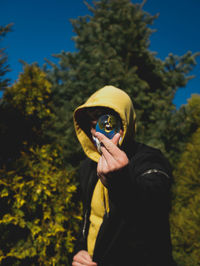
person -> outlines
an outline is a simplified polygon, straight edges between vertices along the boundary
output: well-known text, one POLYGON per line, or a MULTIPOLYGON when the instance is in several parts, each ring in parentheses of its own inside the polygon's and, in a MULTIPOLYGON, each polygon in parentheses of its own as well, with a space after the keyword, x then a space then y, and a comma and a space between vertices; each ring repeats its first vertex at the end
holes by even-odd
POLYGON ((133 105, 131 99, 124 91, 113 86, 106 86, 97 91, 82 105, 77 108, 74 112, 74 126, 79 141, 87 157, 82 163, 80 167, 80 184, 83 200, 83 224, 80 236, 76 242, 72 265, 77 266, 85 265, 90 266, 122 266, 126 265, 143 266, 169 266, 174 265, 171 246, 169 220, 170 202, 170 189, 172 181, 171 169, 168 162, 159 150, 137 142, 135 140, 136 117, 133 105), (96 128, 99 118, 106 115, 113 116, 120 121, 120 128, 113 138, 109 139, 105 134, 97 132, 96 128), (100 144, 100 151, 98 147, 100 144))

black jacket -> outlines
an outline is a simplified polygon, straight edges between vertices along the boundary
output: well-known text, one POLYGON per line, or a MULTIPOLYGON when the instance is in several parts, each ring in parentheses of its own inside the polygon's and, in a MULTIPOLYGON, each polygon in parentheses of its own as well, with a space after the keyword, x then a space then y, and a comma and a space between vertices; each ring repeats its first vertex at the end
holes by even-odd
MULTIPOLYGON (((170 199, 170 188, 172 181, 171 172, 169 164, 160 151, 139 143, 135 143, 128 153, 130 163, 124 168, 120 172, 114 179, 109 181, 109 195, 110 213, 105 215, 96 240, 94 251, 93 260, 98 263, 98 266, 122 266, 126 265, 141 266, 169 266, 174 265, 171 253, 171 245, 169 223, 170 199)), ((76 244, 75 253, 82 249, 87 250, 87 237, 89 226, 89 222, 91 199, 95 185, 98 179, 96 172, 97 164, 90 159, 86 159, 82 164, 80 174, 80 182, 83 199, 84 215, 82 230, 81 235, 76 244)))

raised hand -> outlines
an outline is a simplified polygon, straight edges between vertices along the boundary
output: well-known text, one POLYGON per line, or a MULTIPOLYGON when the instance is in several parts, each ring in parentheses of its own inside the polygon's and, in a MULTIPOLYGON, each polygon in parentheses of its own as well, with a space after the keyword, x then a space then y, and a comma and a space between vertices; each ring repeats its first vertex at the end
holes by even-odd
POLYGON ((96 137, 97 137, 101 144, 101 150, 102 154, 99 160, 97 167, 97 174, 101 180, 101 181, 106 187, 108 184, 108 179, 110 178, 114 178, 115 174, 129 163, 129 160, 125 152, 123 151, 117 146, 120 138, 120 134, 118 133, 114 136, 112 140, 108 139, 107 137, 102 134, 96 131, 95 136, 96 137))

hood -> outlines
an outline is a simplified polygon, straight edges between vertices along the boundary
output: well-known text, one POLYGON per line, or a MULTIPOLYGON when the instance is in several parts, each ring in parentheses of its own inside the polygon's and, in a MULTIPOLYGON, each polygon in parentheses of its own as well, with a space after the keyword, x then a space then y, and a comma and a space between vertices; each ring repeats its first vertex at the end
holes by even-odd
POLYGON ((77 108, 74 112, 74 125, 77 137, 86 155, 91 159, 96 162, 98 162, 100 155, 97 150, 91 138, 89 128, 89 121, 85 112, 88 108, 101 107, 105 107, 111 109, 115 112, 120 116, 122 122, 123 132, 123 136, 120 145, 122 149, 126 151, 128 144, 134 140, 135 130, 135 125, 136 127, 135 121, 136 117, 134 109, 132 102, 130 98, 124 91, 113 86, 106 86, 92 94, 86 102, 82 105, 77 108))

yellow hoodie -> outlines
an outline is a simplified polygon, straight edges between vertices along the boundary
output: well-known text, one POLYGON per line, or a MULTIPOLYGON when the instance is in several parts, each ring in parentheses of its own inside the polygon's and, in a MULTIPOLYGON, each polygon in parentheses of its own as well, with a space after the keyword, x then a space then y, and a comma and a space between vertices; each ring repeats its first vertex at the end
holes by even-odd
MULTIPOLYGON (((76 133, 79 141, 86 155, 91 159, 97 163, 101 155, 98 152, 92 140, 90 135, 89 122, 85 111, 89 108, 100 107, 105 107, 114 110, 120 117, 122 122, 123 132, 122 141, 121 139, 120 145, 123 150, 125 150, 129 143, 134 139, 135 131, 135 121, 136 117, 132 102, 129 96, 123 91, 113 86, 106 86, 101 89, 97 91, 82 105, 77 108, 74 112, 74 124, 76 133)), ((90 226, 88 236, 88 253, 92 256, 95 243, 98 232, 102 222, 105 211, 109 212, 109 206, 108 193, 107 189, 103 186, 99 179, 94 190, 91 203, 90 226)))

